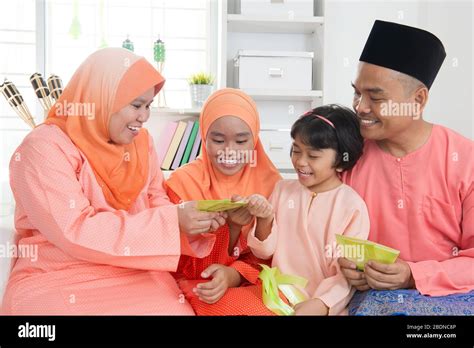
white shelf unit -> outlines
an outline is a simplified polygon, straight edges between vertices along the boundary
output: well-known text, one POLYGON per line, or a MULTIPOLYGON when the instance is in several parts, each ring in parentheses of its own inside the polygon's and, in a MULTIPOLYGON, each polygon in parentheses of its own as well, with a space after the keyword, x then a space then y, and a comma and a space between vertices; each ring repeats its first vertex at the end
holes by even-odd
POLYGON ((301 17, 297 19, 273 18, 268 18, 261 16, 245 16, 238 14, 228 14, 227 19, 227 27, 229 32, 258 33, 274 33, 297 34, 311 34, 315 33, 319 25, 324 24, 324 17, 320 16, 306 17, 301 17))
POLYGON ((319 98, 322 98, 323 94, 322 90, 303 91, 287 90, 269 90, 247 89, 242 89, 256 101, 262 100, 273 101, 296 101, 311 102, 319 98))
MULTIPOLYGON (((281 176, 285 179, 297 179, 297 174, 292 170, 281 170, 280 172, 281 176)), ((174 171, 170 170, 162 170, 163 175, 165 179, 168 179, 171 174, 174 171)))
POLYGON ((182 115, 193 116, 199 116, 201 111, 201 109, 197 108, 165 108, 155 107, 157 108, 152 108, 152 112, 161 115, 174 116, 172 115, 184 116, 182 115))
POLYGON ((314 14, 303 17, 292 16, 291 18, 260 16, 248 16, 240 14, 240 0, 223 0, 219 2, 218 15, 218 57, 217 88, 231 87, 238 88, 234 80, 234 58, 239 50, 298 51, 314 52, 312 86, 312 91, 284 90, 274 90, 242 89, 255 100, 259 109, 261 125, 260 137, 267 153, 274 163, 282 172, 292 168, 289 152, 291 141, 289 130, 296 119, 307 110, 323 104, 324 91, 323 80, 324 36, 324 0, 314 0, 314 14))

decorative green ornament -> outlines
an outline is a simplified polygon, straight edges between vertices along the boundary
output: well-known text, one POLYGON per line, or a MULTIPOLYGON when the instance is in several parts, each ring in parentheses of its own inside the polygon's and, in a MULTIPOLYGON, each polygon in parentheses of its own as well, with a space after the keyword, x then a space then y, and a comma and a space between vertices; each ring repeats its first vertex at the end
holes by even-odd
POLYGON ((134 45, 132 41, 130 40, 128 36, 127 35, 127 39, 122 43, 122 47, 131 51, 134 52, 134 45))
POLYGON ((160 63, 166 62, 165 61, 166 51, 164 42, 160 39, 158 39, 154 44, 154 61, 160 63))
POLYGON ((73 18, 69 31, 69 35, 75 40, 77 40, 81 34, 81 25, 79 19, 79 5, 78 0, 74 0, 73 5, 73 18))

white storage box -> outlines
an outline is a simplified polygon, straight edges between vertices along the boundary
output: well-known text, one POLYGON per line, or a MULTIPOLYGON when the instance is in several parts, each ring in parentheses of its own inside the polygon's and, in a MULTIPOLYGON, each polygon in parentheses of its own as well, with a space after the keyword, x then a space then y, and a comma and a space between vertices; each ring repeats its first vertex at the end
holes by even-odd
POLYGON ((314 5, 313 0, 241 0, 241 15, 276 17, 285 17, 291 19, 294 17, 304 17, 313 16, 314 10, 314 5))
POLYGON ((234 60, 234 79, 236 87, 243 89, 259 89, 282 90, 293 90, 308 91, 312 90, 312 60, 314 56, 314 52, 268 51, 261 51, 239 50, 234 60))
POLYGON ((277 168, 285 168, 283 169, 293 168, 292 166, 290 154, 292 142, 290 131, 274 130, 261 130, 259 136, 266 153, 270 159, 277 168))

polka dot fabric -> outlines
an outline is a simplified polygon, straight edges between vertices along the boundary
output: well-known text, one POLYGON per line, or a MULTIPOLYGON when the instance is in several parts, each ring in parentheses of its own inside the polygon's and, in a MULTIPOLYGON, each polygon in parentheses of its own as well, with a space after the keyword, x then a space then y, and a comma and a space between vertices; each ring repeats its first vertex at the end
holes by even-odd
MULTIPOLYGON (((216 237, 214 246, 210 254, 206 257, 202 258, 198 258, 187 256, 181 256, 179 263, 178 269, 175 276, 181 289, 193 308, 197 315, 272 315, 272 312, 265 307, 262 301, 262 290, 258 278, 260 270, 259 264, 263 263, 269 265, 270 260, 261 260, 257 258, 252 254, 247 246, 247 237, 241 234, 234 248, 234 252, 229 255, 228 251, 229 239, 229 228, 227 224, 220 228, 214 233, 216 237), (212 264, 220 264, 235 268, 242 276, 246 280, 239 288, 229 288, 224 296, 217 302, 213 304, 208 304, 198 299, 191 290, 200 282, 207 282, 210 280, 201 278, 201 273, 212 264)), ((180 202, 180 197, 170 189, 168 187, 167 192, 171 202, 177 203, 180 202)))
POLYGON ((207 304, 194 295, 192 289, 203 280, 181 280, 180 287, 196 314, 200 316, 272 316, 276 314, 267 309, 262 300, 262 286, 260 283, 256 285, 245 285, 235 288, 229 288, 221 299, 217 302, 213 304, 207 304))

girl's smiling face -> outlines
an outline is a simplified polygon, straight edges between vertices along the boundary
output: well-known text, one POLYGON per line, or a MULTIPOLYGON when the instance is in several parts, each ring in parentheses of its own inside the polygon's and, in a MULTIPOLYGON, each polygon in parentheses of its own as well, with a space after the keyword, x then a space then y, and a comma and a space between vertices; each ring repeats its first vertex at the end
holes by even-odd
POLYGON ((230 176, 237 173, 247 164, 248 154, 254 150, 254 144, 252 132, 247 124, 239 118, 234 116, 222 116, 211 124, 207 133, 205 145, 208 156, 214 168, 223 174, 230 176))
POLYGON ((341 170, 335 168, 334 166, 336 159, 336 151, 332 149, 316 149, 303 143, 298 135, 296 136, 292 146, 291 158, 293 166, 297 173, 300 183, 313 192, 322 192, 330 190, 340 185, 341 183, 337 173, 341 170))
POLYGON ((130 144, 136 135, 138 135, 141 128, 145 122, 149 119, 150 113, 150 106, 153 100, 154 94, 154 87, 153 87, 142 94, 116 113, 112 114, 109 124, 109 135, 110 139, 113 143, 121 145, 130 144))

